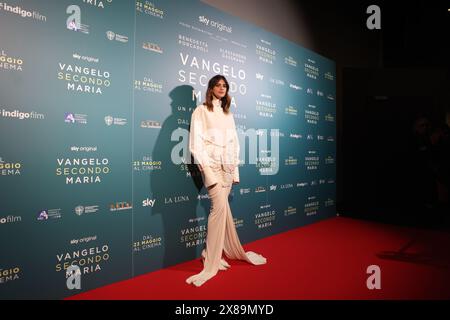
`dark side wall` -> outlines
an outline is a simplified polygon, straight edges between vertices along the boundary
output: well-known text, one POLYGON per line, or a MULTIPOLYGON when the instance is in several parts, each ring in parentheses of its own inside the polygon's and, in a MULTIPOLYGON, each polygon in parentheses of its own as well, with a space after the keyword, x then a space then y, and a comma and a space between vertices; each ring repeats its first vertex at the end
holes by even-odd
MULTIPOLYGON (((402 190, 410 190, 409 177, 402 164, 411 160, 397 140, 408 139, 413 119, 419 114, 428 114, 433 125, 450 124, 450 42, 447 37, 450 26, 450 6, 446 0, 384 1, 278 0, 201 0, 208 4, 316 52, 335 61, 337 92, 336 100, 337 114, 337 208, 339 213, 356 217, 369 217, 366 212, 388 212, 387 207, 395 211, 398 204, 412 202, 406 199, 412 194, 402 190), (369 30, 366 26, 367 6, 377 4, 381 9, 381 30, 369 30)), ((423 194, 436 191, 424 189, 416 192, 423 194)))

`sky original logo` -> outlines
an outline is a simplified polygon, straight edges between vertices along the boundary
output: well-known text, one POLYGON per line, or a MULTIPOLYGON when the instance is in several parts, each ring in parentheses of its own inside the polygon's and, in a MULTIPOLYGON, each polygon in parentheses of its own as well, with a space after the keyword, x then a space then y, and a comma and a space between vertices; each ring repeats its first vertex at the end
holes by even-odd
POLYGON ((198 21, 201 23, 205 24, 206 26, 210 26, 214 28, 216 28, 220 31, 225 31, 228 33, 232 33, 232 28, 231 26, 227 26, 223 24, 212 20, 207 17, 203 16, 199 16, 198 21))
POLYGON ((90 62, 98 63, 99 61, 99 59, 97 58, 86 56, 81 56, 80 54, 76 53, 75 52, 72 56, 74 59, 81 60, 85 61, 90 62))

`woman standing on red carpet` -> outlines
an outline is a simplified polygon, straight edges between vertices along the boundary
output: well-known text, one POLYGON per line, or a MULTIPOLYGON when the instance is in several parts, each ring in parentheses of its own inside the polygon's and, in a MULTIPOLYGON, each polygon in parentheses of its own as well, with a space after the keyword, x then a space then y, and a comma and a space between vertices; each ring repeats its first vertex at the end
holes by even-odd
POLYGON ((231 99, 229 95, 229 83, 223 75, 217 75, 209 80, 204 103, 196 107, 192 114, 190 128, 189 148, 200 171, 211 202, 211 208, 208 219, 206 247, 202 252, 204 266, 201 272, 188 278, 187 283, 199 286, 216 275, 219 270, 227 270, 230 266, 222 257, 223 250, 227 258, 243 260, 255 265, 265 264, 267 260, 263 256, 251 251, 245 252, 240 242, 233 219, 228 200, 232 185, 239 183, 239 154, 240 148, 233 115, 230 111, 231 99))

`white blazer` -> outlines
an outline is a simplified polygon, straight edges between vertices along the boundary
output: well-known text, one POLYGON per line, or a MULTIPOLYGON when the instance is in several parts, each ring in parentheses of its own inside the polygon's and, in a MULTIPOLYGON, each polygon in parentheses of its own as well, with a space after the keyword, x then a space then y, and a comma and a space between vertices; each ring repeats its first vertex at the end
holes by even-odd
POLYGON ((214 111, 208 111, 207 106, 202 104, 196 107, 191 116, 189 143, 189 149, 194 158, 195 163, 198 164, 206 188, 219 182, 224 186, 228 186, 234 183, 239 183, 239 156, 240 148, 234 118, 232 113, 226 114, 224 113, 219 100, 213 100, 214 111))

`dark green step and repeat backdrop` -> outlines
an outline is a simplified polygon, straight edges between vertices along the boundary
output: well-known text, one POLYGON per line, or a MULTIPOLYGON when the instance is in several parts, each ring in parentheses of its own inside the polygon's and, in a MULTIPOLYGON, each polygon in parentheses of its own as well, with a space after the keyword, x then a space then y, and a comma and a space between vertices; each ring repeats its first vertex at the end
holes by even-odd
POLYGON ((25 1, 9 0, 0 2, 0 179, 1 193, 0 216, 0 299, 54 299, 66 297, 198 257, 205 244, 210 201, 197 168, 192 163, 188 148, 189 124, 192 110, 203 102, 208 80, 216 74, 223 74, 230 82, 233 112, 239 134, 241 150, 240 183, 233 186, 229 201, 242 244, 331 217, 336 213, 335 161, 336 153, 335 62, 198 1, 189 0, 171 1, 67 0, 25 1))

